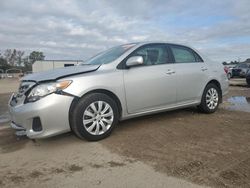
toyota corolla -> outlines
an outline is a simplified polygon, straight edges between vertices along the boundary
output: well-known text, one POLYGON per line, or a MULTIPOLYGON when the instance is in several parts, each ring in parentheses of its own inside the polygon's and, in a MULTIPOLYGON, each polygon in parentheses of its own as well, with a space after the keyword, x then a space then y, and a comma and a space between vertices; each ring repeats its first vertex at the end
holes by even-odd
POLYGON ((72 131, 80 138, 94 141, 102 139, 110 135, 119 121, 130 118, 159 112, 193 106, 197 106, 203 113, 212 113, 216 111, 222 100, 222 96, 227 93, 228 87, 228 81, 227 76, 221 63, 213 62, 192 48, 182 45, 167 43, 154 43, 132 43, 114 47, 96 55, 78 66, 62 68, 44 72, 32 74, 22 78, 18 93, 13 94, 9 102, 9 107, 11 115, 11 125, 14 129, 21 130, 29 137, 33 139, 49 137, 65 132, 72 131))

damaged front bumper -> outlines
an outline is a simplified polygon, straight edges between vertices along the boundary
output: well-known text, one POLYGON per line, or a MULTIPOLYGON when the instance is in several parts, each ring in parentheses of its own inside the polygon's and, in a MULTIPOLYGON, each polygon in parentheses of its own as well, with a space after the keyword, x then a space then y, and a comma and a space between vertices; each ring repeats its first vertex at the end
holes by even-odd
POLYGON ((27 135, 28 137, 33 139, 42 138, 53 136, 62 133, 70 131, 69 118, 69 109, 74 97, 70 96, 62 95, 53 93, 35 102, 27 103, 20 102, 16 106, 12 104, 13 96, 11 98, 9 104, 9 109, 11 117, 11 127, 16 130, 17 130, 17 134, 27 135))

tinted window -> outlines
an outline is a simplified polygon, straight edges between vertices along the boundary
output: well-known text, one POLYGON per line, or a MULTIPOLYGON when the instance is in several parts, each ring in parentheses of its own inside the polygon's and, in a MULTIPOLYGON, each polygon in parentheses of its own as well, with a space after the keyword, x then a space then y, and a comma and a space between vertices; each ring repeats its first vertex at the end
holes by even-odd
POLYGON ((140 48, 131 54, 131 56, 142 56, 144 61, 144 65, 152 65, 165 64, 170 62, 169 57, 169 55, 165 45, 160 45, 155 44, 157 45, 148 45, 140 48))
POLYGON ((196 59, 196 62, 203 62, 203 61, 199 55, 195 52, 193 51, 194 54, 196 59))
POLYGON ((179 46, 171 46, 171 49, 173 53, 174 57, 176 63, 190 63, 195 62, 197 61, 195 56, 193 52, 189 49, 185 47, 179 46))

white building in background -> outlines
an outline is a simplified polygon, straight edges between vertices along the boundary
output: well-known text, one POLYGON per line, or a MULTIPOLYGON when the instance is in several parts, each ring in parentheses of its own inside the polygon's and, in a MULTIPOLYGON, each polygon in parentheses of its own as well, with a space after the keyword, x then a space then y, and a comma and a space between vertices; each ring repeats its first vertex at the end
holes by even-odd
POLYGON ((35 61, 33 65, 32 66, 32 72, 39 72, 53 69, 65 67, 72 66, 74 66, 82 62, 83 61, 75 60, 42 60, 40 61, 35 61))

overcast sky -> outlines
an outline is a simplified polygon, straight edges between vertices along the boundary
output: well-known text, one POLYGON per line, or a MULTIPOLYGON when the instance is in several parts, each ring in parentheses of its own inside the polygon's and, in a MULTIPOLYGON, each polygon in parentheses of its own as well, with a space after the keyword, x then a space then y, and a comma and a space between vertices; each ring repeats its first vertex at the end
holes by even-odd
POLYGON ((14 48, 27 51, 34 50, 39 50, 44 52, 47 59, 85 59, 105 49, 117 45, 137 41, 145 41, 160 40, 188 44, 200 50, 214 60, 225 61, 250 58, 250 0, 213 0, 207 1, 183 0, 179 1, 173 0, 92 0, 44 0, 40 1, 18 0, 0 0, 0 51, 9 48, 14 48))

